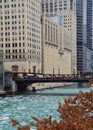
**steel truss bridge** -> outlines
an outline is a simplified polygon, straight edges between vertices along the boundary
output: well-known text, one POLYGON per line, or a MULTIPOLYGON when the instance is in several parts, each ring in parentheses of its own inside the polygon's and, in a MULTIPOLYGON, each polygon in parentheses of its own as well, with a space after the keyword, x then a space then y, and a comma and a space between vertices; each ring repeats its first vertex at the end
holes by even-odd
POLYGON ((93 76, 92 72, 91 74, 87 73, 89 74, 85 73, 87 74, 50 74, 34 73, 19 72, 17 73, 13 73, 12 78, 14 82, 15 80, 16 85, 17 83, 17 88, 18 90, 22 90, 27 89, 25 88, 31 84, 36 83, 42 83, 51 82, 49 83, 58 82, 70 82, 85 83, 90 83, 88 82, 93 81, 92 78, 93 80, 93 76))

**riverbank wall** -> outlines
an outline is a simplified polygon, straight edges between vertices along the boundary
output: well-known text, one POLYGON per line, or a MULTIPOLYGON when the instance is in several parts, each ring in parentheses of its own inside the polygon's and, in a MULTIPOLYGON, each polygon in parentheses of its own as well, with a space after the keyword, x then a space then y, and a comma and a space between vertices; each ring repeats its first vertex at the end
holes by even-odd
POLYGON ((0 90, 0 96, 2 96, 6 95, 6 91, 4 91, 0 90))
POLYGON ((76 83, 37 83, 33 84, 27 87, 27 90, 32 90, 33 88, 33 86, 36 90, 49 89, 60 87, 72 86, 73 85, 78 84, 76 83))

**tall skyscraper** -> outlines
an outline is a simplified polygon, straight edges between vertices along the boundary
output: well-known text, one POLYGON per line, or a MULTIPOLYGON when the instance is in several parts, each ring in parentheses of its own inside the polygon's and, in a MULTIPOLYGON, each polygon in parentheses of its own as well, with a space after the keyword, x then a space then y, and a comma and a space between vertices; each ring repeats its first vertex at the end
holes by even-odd
POLYGON ((76 0, 76 8, 77 22, 77 26, 76 24, 77 28, 77 71, 82 73, 84 68, 83 65, 84 55, 83 51, 84 52, 83 36, 83 0, 76 0))
POLYGON ((93 50, 93 0, 87 0, 87 41, 86 46, 89 48, 87 49, 93 50))
POLYGON ((41 0, 41 4, 42 16, 43 14, 46 15, 50 16, 53 15, 61 15, 63 11, 64 12, 68 10, 73 10, 73 1, 75 0, 41 0))
POLYGON ((82 30, 84 30, 83 37, 84 35, 83 39, 85 46, 84 54, 85 52, 84 57, 84 72, 93 72, 93 1, 91 0, 84 0, 84 5, 83 3, 84 7, 84 14, 83 12, 84 16, 84 23, 83 21, 84 27, 83 25, 84 29, 82 30))
POLYGON ((38 0, 0 0, 0 48, 4 50, 4 61, 5 69, 12 70, 12 67, 17 66, 18 70, 23 72, 24 71, 28 71, 32 72, 33 71, 33 67, 36 66, 36 71, 39 72, 41 71, 41 12, 40 1, 38 0))

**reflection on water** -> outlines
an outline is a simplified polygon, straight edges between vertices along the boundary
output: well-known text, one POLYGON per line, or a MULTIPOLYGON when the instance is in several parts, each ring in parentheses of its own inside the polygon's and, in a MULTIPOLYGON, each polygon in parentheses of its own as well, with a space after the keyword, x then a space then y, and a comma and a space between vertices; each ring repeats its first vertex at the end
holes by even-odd
MULTIPOLYGON (((14 130, 18 129, 16 127, 12 127, 9 123, 10 119, 13 118, 17 119, 21 124, 21 125, 30 124, 31 120, 32 122, 31 116, 35 116, 40 118, 49 117, 47 116, 52 115, 53 117, 53 119, 59 119, 59 116, 56 110, 58 106, 58 101, 61 101, 63 103, 64 96, 36 96, 28 95, 22 94, 24 95, 9 96, 4 98, 0 97, 0 130, 14 130)), ((68 92, 72 92, 87 91, 93 90, 93 87, 89 88, 76 86, 71 86, 73 87, 65 87, 61 88, 47 89, 40 92, 45 92, 49 93, 50 92, 54 93, 56 92, 61 93, 68 92)))
POLYGON ((71 85, 73 86, 69 85, 70 86, 66 85, 68 86, 56 87, 58 88, 45 89, 41 91, 38 92, 43 93, 73 93, 71 94, 75 93, 79 93, 80 91, 87 92, 91 90, 93 90, 93 87, 87 87, 83 85, 71 85))

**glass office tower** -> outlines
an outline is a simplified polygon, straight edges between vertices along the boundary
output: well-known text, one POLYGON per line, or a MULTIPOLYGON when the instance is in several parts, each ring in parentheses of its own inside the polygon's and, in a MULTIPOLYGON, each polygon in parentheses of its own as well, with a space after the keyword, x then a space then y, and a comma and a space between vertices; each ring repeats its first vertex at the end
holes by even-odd
POLYGON ((88 47, 88 49, 93 50, 93 0, 87 0, 87 40, 86 47, 88 47))
POLYGON ((83 0, 76 0, 76 8, 77 22, 77 71, 81 73, 83 72, 83 67, 84 69, 83 65, 84 53, 82 52, 84 52, 83 37, 83 0))

